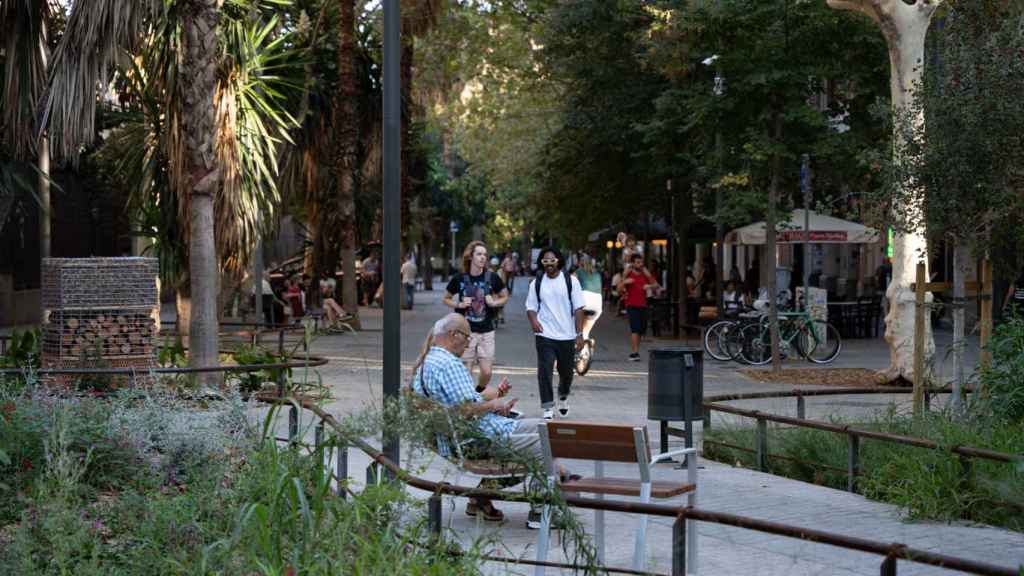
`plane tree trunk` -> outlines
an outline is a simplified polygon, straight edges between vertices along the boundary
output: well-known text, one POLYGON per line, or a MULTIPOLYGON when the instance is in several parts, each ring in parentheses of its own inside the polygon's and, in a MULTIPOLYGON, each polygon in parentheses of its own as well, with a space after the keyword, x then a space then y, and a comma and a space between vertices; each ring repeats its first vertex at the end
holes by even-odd
MULTIPOLYGON (((827 0, 829 7, 856 12, 866 15, 878 25, 887 42, 890 57, 892 106, 894 111, 906 108, 914 102, 914 86, 921 78, 926 34, 933 14, 943 0, 919 0, 909 4, 903 0, 827 0)), ((883 373, 888 380, 914 381, 915 376, 913 370, 915 295, 910 286, 915 280, 917 263, 926 252, 926 241, 924 231, 911 233, 896 233, 893 242, 892 278, 886 293, 889 304, 885 336, 890 348, 890 365, 883 373)), ((930 323, 925 322, 925 371, 929 369, 935 349, 930 323)), ((915 120, 915 130, 924 130, 923 117, 915 120)), ((914 210, 920 207, 900 206, 900 210, 914 210)))

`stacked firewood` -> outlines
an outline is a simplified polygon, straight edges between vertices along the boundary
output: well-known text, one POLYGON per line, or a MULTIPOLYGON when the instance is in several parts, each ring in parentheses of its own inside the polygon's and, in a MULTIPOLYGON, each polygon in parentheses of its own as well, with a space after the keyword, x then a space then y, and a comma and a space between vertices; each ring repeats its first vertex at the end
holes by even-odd
POLYGON ((110 357, 115 356, 132 356, 151 355, 154 351, 154 345, 157 329, 153 318, 144 312, 125 311, 104 313, 84 314, 80 312, 73 313, 56 311, 51 316, 45 344, 55 356, 76 358, 92 356, 110 357))

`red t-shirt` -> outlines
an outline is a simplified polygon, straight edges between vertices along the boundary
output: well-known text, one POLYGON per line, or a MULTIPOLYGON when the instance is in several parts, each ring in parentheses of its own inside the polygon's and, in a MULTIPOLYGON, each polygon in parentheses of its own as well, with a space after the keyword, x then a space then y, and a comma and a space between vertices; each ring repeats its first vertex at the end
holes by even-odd
POLYGON ((625 278, 635 280, 630 284, 625 285, 625 292, 624 303, 627 308, 647 308, 647 303, 646 292, 645 287, 649 282, 648 278, 643 274, 635 271, 631 271, 625 278))

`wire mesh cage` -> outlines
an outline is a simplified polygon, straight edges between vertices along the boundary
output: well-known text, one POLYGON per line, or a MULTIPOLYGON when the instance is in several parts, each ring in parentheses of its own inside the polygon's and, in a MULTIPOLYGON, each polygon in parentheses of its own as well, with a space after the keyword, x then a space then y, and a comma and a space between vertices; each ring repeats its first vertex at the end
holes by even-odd
MULTIPOLYGON (((143 373, 156 366, 158 326, 158 291, 156 283, 158 263, 155 258, 124 258, 44 259, 42 266, 42 302, 44 310, 42 332, 42 361, 44 368, 138 368, 143 373)), ((75 380, 75 376, 50 377, 50 382, 66 385, 75 380)), ((130 379, 120 377, 107 379, 113 388, 130 379)))

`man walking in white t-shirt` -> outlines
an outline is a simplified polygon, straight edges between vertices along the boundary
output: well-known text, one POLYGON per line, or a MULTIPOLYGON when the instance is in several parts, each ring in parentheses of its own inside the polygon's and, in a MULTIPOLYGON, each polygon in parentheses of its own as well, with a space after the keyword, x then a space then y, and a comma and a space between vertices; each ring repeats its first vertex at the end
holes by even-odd
POLYGON ((527 315, 535 333, 538 367, 538 382, 544 419, 553 419, 555 405, 552 387, 553 370, 556 363, 559 375, 558 396, 558 413, 565 418, 569 413, 568 399, 573 377, 575 352, 582 348, 583 342, 582 332, 584 299, 579 280, 563 271, 564 259, 556 248, 546 248, 541 250, 538 257, 537 268, 543 271, 530 283, 526 303, 527 315))

